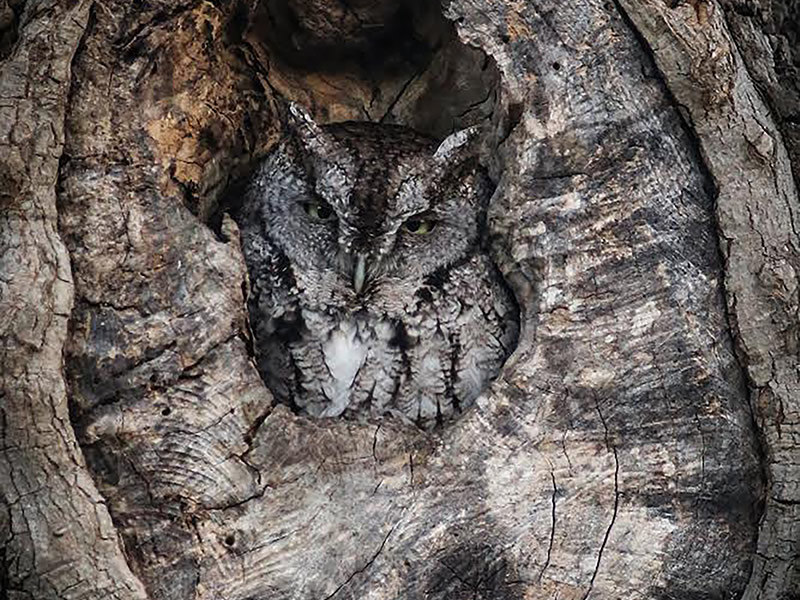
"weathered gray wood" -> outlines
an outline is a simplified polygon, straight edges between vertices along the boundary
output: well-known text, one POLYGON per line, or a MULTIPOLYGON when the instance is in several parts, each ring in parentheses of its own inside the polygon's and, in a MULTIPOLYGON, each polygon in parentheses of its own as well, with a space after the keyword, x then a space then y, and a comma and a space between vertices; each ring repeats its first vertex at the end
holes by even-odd
MULTIPOLYGON (((517 14, 511 13, 493 30, 484 22, 467 39, 488 47, 505 32, 512 35, 511 44, 494 54, 510 92, 508 102, 529 107, 511 136, 501 188, 506 196, 497 211, 498 232, 513 262, 504 266, 513 281, 524 277, 538 286, 538 305, 533 313, 530 366, 513 365, 527 375, 522 390, 541 386, 550 392, 543 429, 556 447, 559 434, 577 445, 575 455, 593 456, 577 473, 602 473, 602 447, 593 446, 604 434, 616 468, 615 488, 595 491, 594 504, 581 505, 577 513, 595 526, 604 521, 598 505, 607 509, 608 538, 583 542, 584 557, 593 541, 602 555, 594 582, 599 597, 658 596, 659 592, 679 597, 740 589, 747 562, 748 534, 725 529, 723 514, 732 509, 753 525, 758 476, 749 429, 749 417, 725 330, 711 222, 711 204, 697 159, 655 72, 613 5, 588 2, 570 6, 529 3, 517 14), (661 561, 658 578, 637 560, 637 568, 623 558, 631 554, 642 558, 667 540, 683 537, 686 546, 660 549, 676 558, 661 561), (728 564, 714 577, 707 573, 716 560, 693 547, 701 530, 709 548, 727 535, 728 564), (649 496, 666 484, 687 503, 661 523, 656 516, 666 507, 649 496), (748 483, 732 484, 730 470, 747 473, 748 483), (556 414, 566 421, 560 427, 552 423, 556 414), (647 536, 631 543, 635 531, 647 536), (669 534, 658 529, 677 527, 669 534)), ((564 488, 587 490, 580 474, 574 483, 567 478, 564 488)), ((568 514, 562 526, 569 532, 573 516, 568 514)))
POLYGON ((192 212, 206 218, 214 209, 216 198, 237 168, 270 139, 270 106, 257 77, 226 42, 226 15, 209 3, 136 7, 125 1, 95 6, 80 56, 76 57, 60 189, 60 225, 72 258, 77 296, 71 320, 71 337, 66 353, 75 427, 99 486, 109 500, 117 526, 152 598, 188 598, 201 582, 200 557, 207 551, 196 535, 210 507, 232 505, 260 494, 266 482, 247 460, 249 437, 271 407, 271 399, 247 354, 247 329, 244 310, 245 270, 234 232, 227 224, 212 232, 192 212))
POLYGON ((69 258, 57 230, 55 182, 64 141, 64 118, 71 75, 69 66, 86 24, 90 1, 77 1, 67 6, 58 2, 30 2, 22 15, 19 39, 10 55, 0 65, 0 420, 2 435, 0 446, 0 494, 4 507, 0 521, 2 552, 0 593, 4 598, 67 599, 145 599, 144 589, 128 568, 105 503, 89 475, 69 421, 66 390, 62 369, 62 354, 74 294, 69 258))
MULTIPOLYGON (((728 308, 739 354, 748 374, 751 401, 765 445, 768 482, 766 511, 761 525, 753 575, 744 598, 787 598, 800 596, 800 493, 796 442, 800 417, 800 389, 797 377, 798 322, 797 269, 800 264, 796 216, 800 209, 792 168, 783 137, 765 101, 755 87, 750 73, 728 28, 725 13, 716 2, 672 9, 659 2, 622 0, 629 14, 651 47, 667 83, 688 114, 717 187, 717 213, 721 248, 725 258, 725 284, 728 308)), ((750 28, 746 46, 748 53, 771 52, 764 36, 750 28)), ((763 70, 762 79, 777 80, 766 59, 754 65, 763 70)))
MULTIPOLYGON (((770 500, 748 598, 780 598, 789 584, 793 547, 771 542, 769 525, 793 522, 791 413, 773 419, 776 403, 792 411, 790 317, 795 295, 786 217, 794 192, 785 151, 733 50, 713 4, 677 7, 627 0, 620 6, 593 0, 501 2, 451 0, 446 10, 467 50, 425 8, 414 8, 422 42, 441 41, 425 62, 396 62, 392 71, 316 71, 276 55, 263 12, 277 4, 107 1, 95 4, 74 65, 66 116, 66 140, 47 160, 59 161, 58 224, 72 263, 76 292, 65 353, 72 426, 133 567, 151 598, 238 599, 581 599, 734 597, 748 585, 764 495, 761 462, 773 461, 768 481, 770 500), (244 304, 246 279, 234 225, 216 212, 226 188, 278 139, 277 94, 306 101, 323 121, 364 116, 413 125, 438 135, 488 114, 484 158, 499 181, 489 220, 493 252, 519 299, 525 324, 520 346, 492 388, 462 419, 442 432, 426 433, 390 419, 372 423, 304 419, 273 403, 252 363, 244 304), (747 386, 765 390, 754 408, 771 454, 761 457, 747 386), (442 90, 450 81, 465 82, 451 105, 442 90), (451 79, 436 79, 441 64, 452 66, 451 79), (677 110, 683 105, 700 145, 677 110)), ((360 28, 394 12, 390 3, 291 0, 314 27, 296 42, 301 50, 342 30, 345 48, 365 43, 360 28)), ((41 323, 57 311, 32 294, 13 296, 9 306, 37 305, 41 323)), ((117 552, 108 551, 121 587, 135 584, 117 552)), ((5 378, 3 389, 27 399, 31 383, 5 378)), ((56 171, 40 179, 42 196, 52 198, 56 171)), ((47 360, 60 359, 64 320, 61 331, 47 360)), ((27 586, 49 581, 35 567, 27 586)), ((25 410, 4 400, 9 415, 25 410)), ((19 256, 37 256, 37 243, 19 256)), ((20 455, 37 458, 38 445, 20 455)), ((66 94, 66 73, 56 86, 66 94)))

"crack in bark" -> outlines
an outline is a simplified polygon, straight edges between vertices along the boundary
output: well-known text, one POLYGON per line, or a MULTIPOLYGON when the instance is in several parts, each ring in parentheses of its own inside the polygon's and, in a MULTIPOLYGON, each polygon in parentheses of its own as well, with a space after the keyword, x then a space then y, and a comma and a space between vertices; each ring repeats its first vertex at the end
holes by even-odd
POLYGON ((400 100, 412 83, 425 72, 426 68, 414 73, 403 85, 395 97, 390 103, 384 113, 378 121, 380 123, 384 123, 389 116, 391 112, 400 100))
POLYGON ((557 496, 558 490, 554 472, 551 469, 551 477, 553 489, 551 499, 551 526, 548 546, 547 551, 546 560, 537 580, 540 582, 542 581, 544 574, 550 563, 552 551, 554 543, 556 524, 556 512, 557 496))
MULTIPOLYGON (((274 486, 270 482, 262 485, 259 490, 239 500, 233 501, 229 503, 214 505, 204 505, 202 509, 210 511, 224 511, 241 507, 254 500, 263 498, 268 489, 272 489, 274 486)), ((260 470, 256 469, 258 479, 260 484, 261 475, 260 470)), ((252 469, 253 468, 249 463, 245 463, 252 469)))
POLYGON ((596 565, 587 590, 581 600, 587 600, 592 592, 594 584, 600 568, 603 554, 607 544, 618 513, 620 493, 619 488, 619 461, 616 446, 611 444, 607 422, 600 408, 599 401, 595 398, 595 407, 604 428, 604 434, 606 446, 609 451, 613 453, 615 466, 614 477, 614 503, 612 517, 606 531, 598 553, 596 565))
POLYGON ((373 435, 372 448, 372 454, 375 464, 379 462, 377 455, 377 446, 378 434, 383 424, 379 423, 376 428, 373 435))
POLYGON ((358 575, 366 571, 375 561, 383 550, 387 541, 398 524, 394 524, 384 538, 378 549, 365 565, 355 571, 341 584, 334 590, 334 592, 324 598, 324 600, 330 600, 333 598, 358 575))
POLYGON ((455 115, 456 119, 462 119, 470 112, 477 109, 482 105, 486 103, 490 100, 492 96, 496 91, 492 89, 488 89, 486 95, 482 99, 475 101, 469 104, 464 110, 459 113, 455 115))

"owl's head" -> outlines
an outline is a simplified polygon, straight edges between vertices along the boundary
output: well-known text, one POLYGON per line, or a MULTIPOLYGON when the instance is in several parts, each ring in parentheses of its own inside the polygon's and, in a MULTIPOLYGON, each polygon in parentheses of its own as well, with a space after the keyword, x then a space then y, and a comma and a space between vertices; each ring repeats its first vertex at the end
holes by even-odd
POLYGON ((309 282, 335 283, 340 299, 358 302, 383 288, 418 287, 420 281, 471 255, 480 242, 480 225, 493 186, 477 161, 474 130, 464 130, 451 135, 439 144, 404 127, 367 123, 343 123, 319 127, 303 110, 292 106, 292 130, 276 151, 263 163, 250 192, 258 195, 258 220, 265 228, 263 234, 278 246, 298 272, 309 282))

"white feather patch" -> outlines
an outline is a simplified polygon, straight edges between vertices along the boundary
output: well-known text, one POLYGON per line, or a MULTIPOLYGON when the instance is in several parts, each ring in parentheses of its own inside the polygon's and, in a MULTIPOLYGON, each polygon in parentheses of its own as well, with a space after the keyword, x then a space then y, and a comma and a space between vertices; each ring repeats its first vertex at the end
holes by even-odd
POLYGON ((346 409, 350 401, 351 392, 354 381, 365 360, 368 348, 358 336, 356 325, 351 321, 346 321, 339 324, 331 333, 328 339, 323 345, 323 357, 332 378, 323 384, 324 393, 331 401, 330 406, 325 409, 324 416, 338 416, 346 409))

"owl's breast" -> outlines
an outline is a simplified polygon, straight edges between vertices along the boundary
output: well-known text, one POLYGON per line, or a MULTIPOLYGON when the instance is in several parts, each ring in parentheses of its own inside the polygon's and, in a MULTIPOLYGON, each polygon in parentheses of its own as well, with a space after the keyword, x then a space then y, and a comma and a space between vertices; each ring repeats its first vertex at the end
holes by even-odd
POLYGON ((398 382, 402 375, 403 354, 396 342, 397 326, 388 319, 376 318, 368 314, 342 314, 338 318, 326 312, 304 311, 305 335, 290 346, 290 350, 300 368, 302 392, 295 402, 301 409, 314 416, 335 416, 364 409, 377 414, 383 412, 390 403, 398 388, 398 382))
POLYGON ((490 268, 487 257, 476 256, 430 280, 386 282, 375 281, 369 293, 354 298, 330 297, 314 293, 300 281, 290 296, 297 318, 293 336, 283 336, 285 350, 291 365, 292 383, 281 387, 291 389, 290 400, 301 412, 317 417, 334 417, 342 415, 377 416, 391 411, 427 428, 445 421, 471 404, 498 370, 513 345, 516 334, 515 310, 513 302, 490 268))

